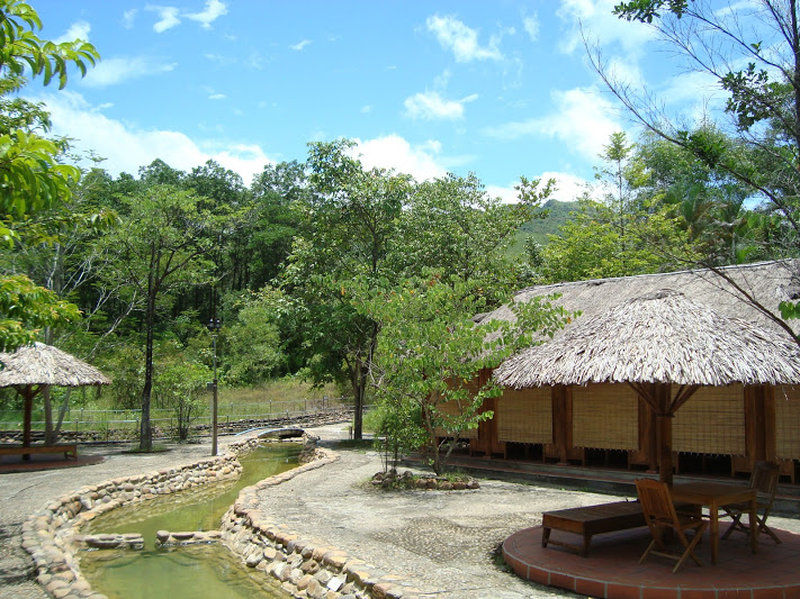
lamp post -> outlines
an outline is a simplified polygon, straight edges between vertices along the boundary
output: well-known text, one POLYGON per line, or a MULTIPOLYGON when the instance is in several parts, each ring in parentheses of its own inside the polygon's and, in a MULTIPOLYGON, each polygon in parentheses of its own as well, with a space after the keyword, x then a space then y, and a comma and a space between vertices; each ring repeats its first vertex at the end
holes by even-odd
POLYGON ((209 322, 208 326, 212 336, 213 358, 212 407, 212 446, 211 455, 216 457, 218 445, 217 441, 218 433, 218 388, 217 365, 217 352, 216 345, 217 337, 220 327, 220 320, 216 318, 212 318, 209 322))

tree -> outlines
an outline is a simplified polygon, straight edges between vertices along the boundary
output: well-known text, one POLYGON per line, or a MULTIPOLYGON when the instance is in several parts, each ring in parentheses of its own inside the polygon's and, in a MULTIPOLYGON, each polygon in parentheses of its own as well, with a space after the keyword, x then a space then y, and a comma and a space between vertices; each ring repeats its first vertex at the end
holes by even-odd
MULTIPOLYGON (((0 108, 2 115, 0 122, 0 243, 9 244, 18 238, 15 224, 69 197, 71 184, 79 177, 77 169, 60 163, 57 158, 63 147, 33 132, 36 128, 47 128, 49 121, 40 107, 20 100, 8 100, 6 96, 24 86, 26 70, 31 77, 40 77, 46 86, 56 78, 60 89, 66 85, 70 65, 76 66, 82 74, 100 57, 92 45, 80 40, 58 44, 39 38, 34 31, 42 27, 38 14, 31 6, 19 0, 0 0, 0 108)), ((34 340, 37 331, 35 327, 42 327, 75 316, 75 309, 21 276, 0 276, 0 348, 7 351, 34 340)))
POLYGON ((410 280, 394 289, 375 296, 363 305, 371 317, 382 324, 378 347, 370 370, 375 396, 379 403, 386 452, 396 455, 401 452, 422 449, 436 474, 442 473, 458 438, 467 430, 477 428, 480 422, 492 417, 492 411, 481 411, 485 400, 500 395, 502 388, 490 377, 483 383, 478 382, 481 370, 494 368, 515 351, 539 339, 548 337, 564 325, 570 315, 561 307, 554 307, 547 298, 514 305, 517 319, 515 324, 495 321, 476 326, 472 316, 486 307, 485 300, 475 286, 475 281, 464 281, 454 277, 449 280, 433 275, 426 280, 410 280))
MULTIPOLYGON (((763 0, 719 10, 703 2, 688 0, 634 0, 619 3, 613 11, 619 18, 650 24, 663 40, 694 68, 714 79, 727 96, 725 109, 737 136, 728 138, 710 135, 704 127, 691 131, 675 123, 644 95, 616 80, 597 53, 590 53, 594 67, 612 91, 635 118, 656 135, 688 151, 709 168, 729 175, 750 189, 782 217, 791 231, 792 254, 797 254, 800 249, 800 158, 800 17, 796 0, 763 0)), ((755 307, 800 342, 782 318, 759 304, 745 289, 737 289, 743 299, 755 307)), ((800 305, 787 302, 782 316, 800 315, 800 305)), ((732 285, 733 281, 712 263, 703 262, 732 285)))
POLYGON ((304 213, 303 232, 295 241, 283 281, 284 289, 294 301, 311 376, 317 382, 333 379, 351 384, 355 407, 353 434, 356 439, 362 438, 362 414, 368 386, 370 364, 377 345, 380 323, 357 309, 348 293, 357 281, 361 289, 379 290, 394 278, 389 257, 397 240, 398 222, 410 191, 409 178, 379 169, 365 170, 359 160, 349 155, 353 142, 341 141, 311 144, 307 164, 311 192, 302 207, 304 213))
POLYGON ((549 236, 549 242, 541 251, 540 278, 547 282, 571 281, 583 279, 633 275, 664 270, 675 264, 694 256, 683 223, 672 206, 664 202, 664 194, 656 192, 651 183, 651 175, 646 163, 638 159, 640 149, 638 145, 628 143, 625 133, 613 133, 601 156, 602 164, 597 170, 597 178, 601 183, 600 189, 605 191, 600 201, 594 200, 587 195, 578 201, 578 208, 556 234, 549 236))
POLYGON ((400 222, 400 251, 394 252, 399 263, 397 269, 407 277, 417 276, 421 269, 431 268, 441 272, 446 280, 480 281, 476 287, 492 304, 522 284, 519 269, 509 254, 508 249, 518 229, 532 218, 551 190, 549 184, 539 191, 539 180, 524 180, 518 189, 521 193, 520 202, 514 205, 505 204, 498 198, 489 196, 481 183, 473 173, 464 178, 449 174, 435 180, 419 183, 413 190, 406 213, 400 222))
POLYGON ((152 449, 152 433, 150 419, 150 411, 153 380, 153 346, 158 315, 175 300, 175 294, 189 286, 210 283, 213 266, 206 257, 211 246, 205 234, 213 224, 210 214, 198 209, 198 198, 187 192, 168 185, 155 184, 147 187, 137 195, 123 199, 122 225, 103 238, 103 243, 111 258, 103 276, 109 281, 124 282, 121 293, 126 300, 134 302, 143 314, 143 326, 145 338, 144 377, 141 399, 140 448, 144 452, 152 449))

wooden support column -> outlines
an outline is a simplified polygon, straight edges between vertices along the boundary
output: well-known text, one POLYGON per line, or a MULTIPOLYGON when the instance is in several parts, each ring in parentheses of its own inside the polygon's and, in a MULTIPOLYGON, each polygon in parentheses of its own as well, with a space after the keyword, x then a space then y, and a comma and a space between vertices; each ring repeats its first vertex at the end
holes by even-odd
POLYGON ((658 410, 656 415, 657 440, 659 459, 659 480, 671 486, 673 481, 672 431, 672 422, 670 384, 656 384, 653 390, 658 410))
MULTIPOLYGON (((23 447, 30 447, 32 434, 31 435, 32 421, 32 408, 33 398, 35 394, 30 386, 28 386, 19 391, 24 400, 23 409, 23 432, 22 443, 23 447)), ((30 454, 22 454, 22 460, 30 460, 30 454)))
POLYGON ((567 391, 565 386, 559 385, 551 388, 552 419, 553 435, 553 443, 558 456, 559 464, 566 465, 567 461, 568 442, 567 435, 567 426, 569 425, 571 433, 571 419, 567 413, 567 391))

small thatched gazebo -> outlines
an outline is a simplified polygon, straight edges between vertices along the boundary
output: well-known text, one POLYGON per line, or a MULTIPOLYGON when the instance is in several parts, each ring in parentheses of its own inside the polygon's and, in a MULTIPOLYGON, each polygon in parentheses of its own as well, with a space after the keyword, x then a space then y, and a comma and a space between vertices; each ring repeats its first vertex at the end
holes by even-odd
POLYGON ((23 448, 31 447, 31 419, 33 398, 45 388, 52 385, 71 387, 104 385, 110 383, 109 379, 96 368, 55 347, 37 342, 32 345, 19 348, 14 353, 0 353, 0 388, 13 386, 24 399, 23 448))
POLYGON ((720 387, 736 383, 747 385, 790 385, 800 383, 800 347, 786 335, 775 330, 763 328, 745 320, 723 316, 712 309, 689 299, 677 291, 665 289, 624 302, 582 322, 578 321, 555 339, 522 351, 504 362, 493 375, 503 385, 517 389, 560 385, 571 386, 595 383, 624 383, 630 385, 651 410, 656 421, 660 479, 668 483, 672 482, 672 419, 679 408, 702 386, 720 387))

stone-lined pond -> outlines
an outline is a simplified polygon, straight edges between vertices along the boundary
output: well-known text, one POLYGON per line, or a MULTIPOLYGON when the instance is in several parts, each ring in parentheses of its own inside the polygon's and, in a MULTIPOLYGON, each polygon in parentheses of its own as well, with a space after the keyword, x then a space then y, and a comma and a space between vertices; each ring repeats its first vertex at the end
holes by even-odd
POLYGON ((217 529, 224 513, 234 502, 240 490, 263 479, 295 467, 300 444, 269 444, 257 448, 238 458, 244 470, 238 480, 173 494, 113 510, 94 519, 83 532, 93 533, 141 533, 145 540, 145 550, 103 550, 84 552, 81 556, 81 570, 94 589, 113 599, 149 599, 153 597, 167 597, 171 599, 195 599, 227 597, 236 599, 283 598, 289 596, 279 588, 272 578, 246 568, 230 551, 218 544, 189 546, 164 549, 154 547, 157 530, 184 531, 217 529))

